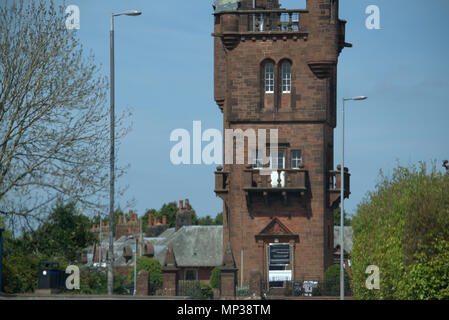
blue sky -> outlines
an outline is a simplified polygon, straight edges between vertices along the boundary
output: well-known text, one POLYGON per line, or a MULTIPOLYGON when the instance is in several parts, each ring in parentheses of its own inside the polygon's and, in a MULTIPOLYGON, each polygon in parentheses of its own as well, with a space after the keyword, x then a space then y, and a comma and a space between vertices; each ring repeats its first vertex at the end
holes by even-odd
MULTIPOLYGON (((148 208, 160 208, 163 203, 188 198, 200 216, 214 215, 222 210, 222 202, 214 193, 214 166, 199 165, 175 166, 170 162, 169 153, 174 143, 169 141, 170 132, 178 127, 192 131, 192 121, 201 119, 203 128, 222 128, 222 116, 213 99, 213 29, 212 0, 194 1, 168 0, 163 1, 71 0, 64 3, 78 5, 80 9, 81 29, 77 32, 85 48, 92 50, 98 62, 102 64, 105 75, 109 75, 109 33, 110 13, 133 9, 143 10, 143 15, 138 17, 121 16, 116 19, 116 108, 118 112, 129 106, 133 109, 132 130, 123 142, 118 154, 119 163, 131 165, 129 172, 119 183, 130 187, 121 202, 123 206, 126 199, 135 198, 135 208, 140 215, 148 208)), ((449 158, 449 109, 447 103, 449 96, 449 35, 449 4, 448 0, 416 1, 394 0, 341 0, 340 17, 348 21, 346 35, 354 47, 344 49, 339 61, 338 90, 338 112, 340 116, 341 98, 362 95, 370 96, 366 102, 348 102, 346 120, 346 164, 351 170, 351 198, 345 202, 347 211, 353 212, 366 193, 374 188, 380 168, 388 175, 399 162, 404 165, 437 159, 440 166, 442 160, 449 158), (381 30, 368 30, 365 26, 365 10, 368 5, 376 5, 380 8, 381 30)), ((337 127, 335 145, 335 164, 341 160, 341 140, 339 127, 337 127)), ((305 1, 282 0, 283 8, 305 8, 305 1)))

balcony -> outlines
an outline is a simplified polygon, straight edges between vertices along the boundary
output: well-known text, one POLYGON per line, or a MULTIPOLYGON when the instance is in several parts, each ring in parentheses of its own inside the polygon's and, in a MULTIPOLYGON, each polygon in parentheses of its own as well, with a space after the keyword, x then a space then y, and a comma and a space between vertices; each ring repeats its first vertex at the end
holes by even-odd
POLYGON ((218 166, 216 171, 215 172, 215 188, 214 192, 217 193, 215 194, 225 200, 229 190, 229 180, 228 182, 229 175, 228 173, 223 171, 223 167, 222 166, 218 166))
POLYGON ((267 169, 255 169, 250 167, 244 170, 243 183, 244 185, 243 190, 245 191, 248 205, 250 205, 252 200, 252 195, 263 195, 266 205, 268 205, 269 195, 272 194, 280 194, 284 200, 284 204, 287 204, 288 196, 290 195, 302 197, 305 196, 309 188, 308 185, 308 171, 303 168, 297 169, 281 169, 277 170, 267 169))
POLYGON ((304 30, 305 28, 302 17, 309 12, 307 10, 295 9, 289 10, 285 9, 260 10, 238 10, 224 11, 214 14, 221 23, 221 32, 237 32, 241 33, 250 32, 298 32, 304 30))
MULTIPOLYGON (((339 164, 337 167, 337 171, 329 171, 329 183, 328 187, 329 195, 329 207, 335 208, 339 205, 341 198, 341 167, 339 164)), ((350 192, 350 175, 347 167, 344 170, 345 177, 344 180, 344 195, 345 199, 349 198, 350 192)))
POLYGON ((268 36, 274 40, 285 40, 290 37, 296 40, 303 37, 307 37, 306 22, 307 10, 295 9, 290 10, 284 9, 278 9, 266 10, 257 9, 253 10, 231 10, 215 13, 216 28, 213 36, 221 37, 226 47, 231 49, 237 45, 240 40, 254 40, 259 37, 266 40, 268 36))

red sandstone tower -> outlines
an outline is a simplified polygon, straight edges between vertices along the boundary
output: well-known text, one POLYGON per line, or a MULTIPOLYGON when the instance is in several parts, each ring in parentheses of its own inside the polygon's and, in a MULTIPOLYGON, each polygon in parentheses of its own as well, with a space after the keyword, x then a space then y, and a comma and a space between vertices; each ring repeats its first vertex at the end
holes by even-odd
MULTIPOLYGON (((247 286, 251 280, 249 276, 259 271, 266 287, 282 286, 289 280, 322 280, 324 272, 332 263, 333 243, 333 209, 339 205, 340 169, 334 171, 334 130, 336 126, 336 94, 338 57, 343 48, 350 45, 345 42, 345 21, 338 19, 338 0, 308 0, 307 9, 293 10, 280 9, 278 0, 244 0, 215 7, 214 45, 215 71, 215 100, 222 112, 224 129, 278 129, 278 153, 269 155, 270 165, 260 165, 253 145, 245 146, 245 164, 228 164, 218 168, 215 174, 216 184, 215 193, 223 199, 224 248, 230 245, 238 272, 237 277, 240 286, 247 286), (260 167, 272 168, 272 174, 262 176, 260 167), (276 168, 272 165, 274 157, 278 160, 276 168)), ((349 175, 345 169, 346 183, 346 198, 349 194, 349 175)))

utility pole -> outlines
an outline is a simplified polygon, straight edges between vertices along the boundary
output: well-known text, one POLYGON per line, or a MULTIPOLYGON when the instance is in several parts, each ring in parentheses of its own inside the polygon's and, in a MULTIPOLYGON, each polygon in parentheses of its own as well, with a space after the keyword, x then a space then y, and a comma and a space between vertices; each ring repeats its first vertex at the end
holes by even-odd
POLYGON ((141 12, 136 10, 130 10, 115 14, 111 14, 110 41, 110 184, 109 219, 109 243, 108 266, 108 294, 113 295, 114 267, 114 213, 115 179, 115 74, 114 51, 114 17, 122 15, 133 16, 141 15, 141 12))
POLYGON ((102 218, 100 214, 100 228, 99 245, 99 259, 98 257, 99 266, 101 269, 102 255, 102 218))
POLYGON ((344 300, 344 246, 344 207, 345 191, 344 187, 345 183, 345 145, 344 141, 345 135, 345 101, 359 101, 368 99, 366 96, 358 96, 351 98, 343 98, 342 103, 342 119, 341 117, 342 125, 342 161, 340 175, 341 173, 341 192, 340 209, 341 207, 340 218, 340 300, 344 300))
POLYGON ((134 290, 133 294, 134 296, 136 295, 137 281, 137 261, 138 247, 138 243, 137 234, 135 237, 135 242, 134 259, 134 290))

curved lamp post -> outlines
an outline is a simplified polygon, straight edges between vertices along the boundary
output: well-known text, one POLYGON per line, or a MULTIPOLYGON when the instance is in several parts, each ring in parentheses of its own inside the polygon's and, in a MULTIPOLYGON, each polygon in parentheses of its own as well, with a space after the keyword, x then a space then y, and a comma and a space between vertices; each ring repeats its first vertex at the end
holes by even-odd
POLYGON ((111 14, 110 44, 110 193, 109 216, 109 243, 108 266, 108 295, 113 295, 114 261, 114 243, 113 235, 114 227, 114 199, 115 189, 114 191, 115 183, 115 76, 114 71, 115 67, 114 62, 114 17, 123 15, 132 16, 136 16, 141 15, 141 12, 136 10, 130 10, 119 13, 111 14))
POLYGON ((344 153, 344 141, 345 119, 345 101, 359 101, 368 99, 366 96, 358 96, 351 98, 343 98, 342 105, 342 153, 341 176, 341 196, 340 229, 340 300, 344 300, 344 181, 345 176, 344 153))

